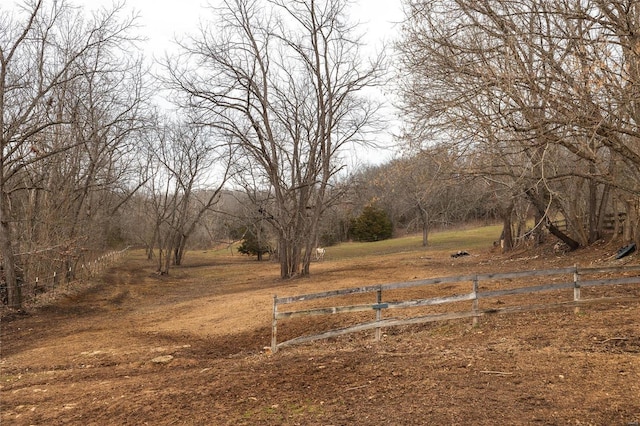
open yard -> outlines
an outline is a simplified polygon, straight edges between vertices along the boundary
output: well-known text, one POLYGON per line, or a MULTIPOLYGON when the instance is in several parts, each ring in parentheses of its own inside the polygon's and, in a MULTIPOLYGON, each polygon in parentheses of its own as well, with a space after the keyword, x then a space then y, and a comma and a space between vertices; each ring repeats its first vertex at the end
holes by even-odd
MULTIPOLYGON (((484 316, 474 328, 469 319, 385 329, 380 343, 374 340, 374 330, 288 348, 273 354, 269 352, 273 295, 286 296, 335 289, 458 274, 556 268, 577 265, 588 267, 638 263, 638 254, 617 261, 611 257, 618 247, 603 244, 568 254, 555 254, 550 247, 502 255, 492 249, 489 235, 478 231, 434 234, 431 248, 421 248, 417 237, 367 245, 349 244, 328 248, 324 261, 312 264, 312 277, 281 282, 277 263, 257 261, 225 250, 187 253, 186 265, 161 278, 137 250, 99 278, 58 296, 55 301, 30 307, 26 314, 6 314, 2 321, 2 353, 0 381, 1 425, 160 425, 181 424, 214 425, 601 425, 638 425, 640 421, 640 284, 623 286, 625 298, 583 306, 578 313, 571 308, 484 316), (469 250, 470 256, 450 258, 455 250, 469 250)), ((282 323, 280 340, 309 331, 342 325, 349 316, 313 317, 282 323)))

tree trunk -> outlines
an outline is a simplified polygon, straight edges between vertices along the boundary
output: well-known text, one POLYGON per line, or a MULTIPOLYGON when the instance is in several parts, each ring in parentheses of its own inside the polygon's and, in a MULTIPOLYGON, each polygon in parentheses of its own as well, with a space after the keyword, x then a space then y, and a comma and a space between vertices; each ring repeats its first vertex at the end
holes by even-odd
POLYGON ((176 245, 174 248, 174 265, 178 266, 182 264, 186 247, 187 237, 185 234, 181 233, 176 238, 176 245))
POLYGON ((18 284, 16 275, 15 262, 11 240, 11 230, 9 221, 10 215, 8 209, 8 195, 1 191, 0 194, 0 252, 2 256, 2 263, 4 278, 6 284, 7 292, 8 307, 14 309, 22 309, 22 298, 21 289, 18 284))
POLYGON ((571 251, 575 250, 580 247, 579 243, 558 229, 553 223, 547 216, 545 210, 545 205, 538 198, 534 193, 532 188, 525 189, 525 193, 539 214, 542 218, 546 218, 546 225, 549 230, 551 234, 557 237, 567 245, 571 251))
POLYGON ((540 213, 535 209, 534 216, 534 225, 533 236, 535 245, 541 245, 544 241, 544 234, 542 226, 542 222, 544 219, 540 213))
POLYGON ((291 247, 287 243, 283 237, 279 237, 279 252, 281 271, 281 279, 292 278, 292 269, 291 262, 292 264, 291 247))
POLYGON ((597 215, 597 225, 598 239, 602 238, 604 231, 604 222, 607 210, 609 206, 610 197, 611 193, 611 186, 607 184, 604 187, 602 193, 597 215))
POLYGON ((422 244, 423 248, 428 246, 429 223, 428 213, 426 209, 425 210, 422 206, 418 206, 419 211, 422 224, 422 244))
POLYGON ((161 275, 169 275, 170 268, 172 259, 172 251, 171 247, 164 248, 160 245, 158 252, 159 252, 158 259, 158 270, 157 272, 161 275))
MULTIPOLYGON (((590 179, 588 183, 589 185, 588 217, 588 242, 589 244, 593 243, 599 239, 600 235, 598 227, 598 216, 597 212, 598 206, 597 187, 597 183, 594 179, 590 179)), ((596 169, 595 165, 592 161, 589 166, 589 171, 591 176, 596 175, 596 169)))
POLYGON ((557 237, 567 245, 571 251, 578 249, 581 245, 579 243, 571 238, 554 225, 552 221, 547 220, 547 226, 551 234, 557 237))
POLYGON ((280 238, 279 247, 279 251, 281 270, 281 278, 286 279, 293 278, 300 275, 300 263, 302 256, 301 246, 284 238, 280 238))
POLYGON ((639 225, 640 218, 637 211, 638 205, 637 200, 633 199, 626 199, 625 204, 626 213, 625 222, 623 228, 623 238, 624 244, 628 244, 632 242, 638 242, 638 233, 640 232, 639 225))
POLYGON ((500 210, 500 214, 502 218, 503 222, 503 228, 501 238, 501 249, 502 253, 510 251, 513 247, 512 222, 512 214, 514 206, 513 201, 505 208, 500 210))
POLYGON ((316 246, 317 248, 317 243, 312 243, 318 239, 309 239, 305 244, 304 256, 302 256, 302 276, 310 276, 310 267, 313 250, 313 247, 316 246))

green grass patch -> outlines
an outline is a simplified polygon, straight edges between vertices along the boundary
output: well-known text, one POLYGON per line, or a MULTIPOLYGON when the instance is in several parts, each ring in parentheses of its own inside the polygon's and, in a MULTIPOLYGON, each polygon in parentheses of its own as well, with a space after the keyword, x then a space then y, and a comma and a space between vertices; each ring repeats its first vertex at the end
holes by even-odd
POLYGON ((499 237, 502 228, 500 224, 464 229, 447 230, 434 232, 429 235, 429 244, 426 248, 422 246, 422 235, 412 235, 374 242, 355 242, 343 243, 333 246, 329 250, 331 259, 381 255, 415 251, 440 251, 477 250, 490 248, 499 237))

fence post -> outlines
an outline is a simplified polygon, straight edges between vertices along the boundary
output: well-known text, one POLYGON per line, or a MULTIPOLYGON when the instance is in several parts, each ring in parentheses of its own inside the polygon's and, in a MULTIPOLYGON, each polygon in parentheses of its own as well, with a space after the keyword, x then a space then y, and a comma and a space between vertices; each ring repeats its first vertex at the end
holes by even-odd
MULTIPOLYGON (((581 297, 581 292, 579 280, 579 274, 577 265, 575 265, 574 278, 574 302, 579 302, 581 297)), ((575 306, 574 311, 577 315, 580 311, 580 307, 579 306, 575 306)))
POLYGON ((277 351, 277 295, 274 295, 273 308, 272 330, 271 349, 272 353, 276 353, 277 351))
POLYGON ((473 281, 473 297, 472 310, 474 314, 472 322, 472 324, 474 327, 478 325, 478 311, 479 307, 478 298, 478 279, 477 275, 475 275, 473 281))
MULTIPOLYGON (((382 310, 381 306, 382 300, 382 287, 381 287, 377 290, 376 301, 376 305, 377 303, 378 307, 376 310, 376 322, 380 322, 382 318, 382 310)), ((381 339, 381 329, 379 326, 376 328, 375 337, 376 341, 380 341, 381 339)))

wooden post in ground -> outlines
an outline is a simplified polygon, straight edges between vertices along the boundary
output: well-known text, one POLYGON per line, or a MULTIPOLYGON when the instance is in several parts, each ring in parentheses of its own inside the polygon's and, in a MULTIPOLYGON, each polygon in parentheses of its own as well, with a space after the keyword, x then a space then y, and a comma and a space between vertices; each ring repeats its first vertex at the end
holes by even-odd
POLYGON ((272 353, 276 353, 277 349, 277 295, 274 295, 273 310, 272 328, 272 332, 271 349, 272 353))
MULTIPOLYGON (((574 274, 574 302, 580 302, 581 292, 579 281, 579 277, 578 268, 576 264, 574 274)), ((580 312, 580 307, 576 305, 574 309, 574 313, 577 314, 580 312)))
MULTIPOLYGON (((380 305, 381 305, 382 299, 382 288, 377 289, 376 303, 378 306, 376 310, 376 320, 377 322, 381 321, 382 317, 382 309, 380 305)), ((375 337, 376 341, 380 341, 381 339, 381 329, 382 328, 378 327, 376 328, 375 337)))
POLYGON ((472 310, 474 314, 472 322, 472 324, 474 327, 478 325, 478 311, 479 307, 478 298, 478 279, 477 275, 476 275, 473 280, 473 288, 472 292, 474 297, 473 300, 472 306, 472 310))

